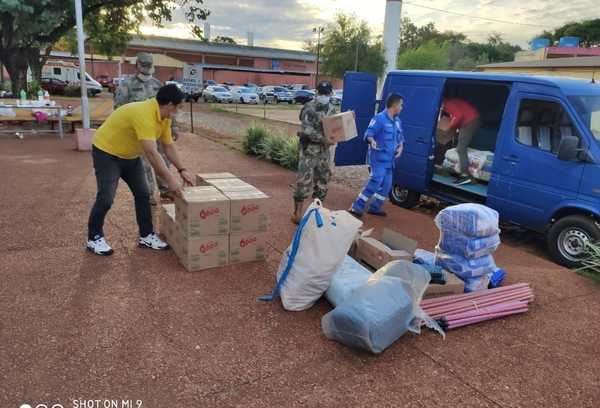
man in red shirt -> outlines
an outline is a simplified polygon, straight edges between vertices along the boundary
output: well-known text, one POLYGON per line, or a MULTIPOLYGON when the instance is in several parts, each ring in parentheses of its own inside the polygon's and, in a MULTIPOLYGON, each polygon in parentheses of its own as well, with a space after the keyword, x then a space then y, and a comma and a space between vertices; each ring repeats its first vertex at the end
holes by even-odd
POLYGON ((460 185, 468 184, 473 181, 468 171, 469 165, 468 153, 467 149, 474 135, 480 127, 480 116, 478 110, 471 104, 463 99, 457 98, 445 98, 442 104, 442 116, 447 116, 449 119, 449 126, 450 131, 458 131, 458 143, 456 147, 459 159, 461 174, 453 184, 460 185))

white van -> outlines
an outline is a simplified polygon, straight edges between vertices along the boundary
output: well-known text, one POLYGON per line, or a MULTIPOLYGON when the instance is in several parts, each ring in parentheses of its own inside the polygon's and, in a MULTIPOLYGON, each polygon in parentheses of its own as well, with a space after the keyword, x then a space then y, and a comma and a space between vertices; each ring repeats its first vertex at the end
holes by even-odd
MULTIPOLYGON (((68 84, 75 83, 75 84, 80 82, 80 75, 79 68, 74 64, 61 61, 47 63, 42 69, 42 78, 49 78, 62 80, 68 84)), ((86 85, 89 93, 92 97, 102 92, 102 87, 100 83, 95 80, 86 72, 86 85)))

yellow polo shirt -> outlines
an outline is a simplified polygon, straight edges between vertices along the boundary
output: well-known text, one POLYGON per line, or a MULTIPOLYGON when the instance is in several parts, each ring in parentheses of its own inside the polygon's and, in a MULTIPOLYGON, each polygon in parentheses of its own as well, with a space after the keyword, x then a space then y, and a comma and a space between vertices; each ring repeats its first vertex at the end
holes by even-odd
POLYGON ((161 119, 159 105, 155 98, 151 98, 144 101, 130 103, 122 106, 115 110, 97 130, 93 140, 93 145, 100 150, 123 159, 134 159, 143 154, 143 147, 139 140, 159 140, 164 144, 173 144, 171 129, 171 119, 161 119))

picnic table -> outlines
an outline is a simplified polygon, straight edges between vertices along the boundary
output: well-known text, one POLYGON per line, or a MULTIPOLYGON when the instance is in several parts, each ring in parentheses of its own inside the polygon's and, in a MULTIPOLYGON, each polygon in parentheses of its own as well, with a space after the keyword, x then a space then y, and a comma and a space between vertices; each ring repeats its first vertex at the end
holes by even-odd
MULTIPOLYGON (((70 115, 62 115, 60 109, 66 110, 63 105, 47 106, 39 106, 32 104, 18 104, 12 103, 10 104, 0 104, 0 112, 2 108, 12 108, 16 114, 15 116, 2 116, 0 113, 0 123, 5 122, 16 122, 20 123, 33 122, 38 122, 33 114, 34 110, 41 110, 52 109, 57 110, 57 114, 48 117, 47 122, 51 124, 51 128, 50 132, 59 132, 61 139, 64 135, 64 123, 71 123, 71 132, 74 132, 76 124, 81 124, 83 120, 81 111, 81 107, 74 108, 70 115), (58 130, 54 130, 54 126, 58 123, 58 130)), ((102 123, 108 117, 113 110, 113 100, 110 98, 105 98, 95 101, 90 101, 90 122, 102 123)), ((14 129, 12 130, 0 130, 0 132, 7 133, 29 132, 36 131, 33 129, 14 129)))
MULTIPOLYGON (((38 119, 34 116, 34 112, 39 111, 45 112, 54 111, 53 115, 48 115, 48 121, 58 122, 58 130, 53 129, 48 131, 58 133, 61 140, 64 136, 63 121, 63 113, 64 109, 61 105, 41 104, 34 104, 30 103, 22 104, 0 104, 0 122, 17 122, 19 123, 34 122, 38 123, 38 119), (15 116, 1 115, 1 110, 9 109, 13 111, 15 116)), ((35 129, 13 129, 9 130, 0 130, 1 133, 10 133, 35 132, 35 129)))

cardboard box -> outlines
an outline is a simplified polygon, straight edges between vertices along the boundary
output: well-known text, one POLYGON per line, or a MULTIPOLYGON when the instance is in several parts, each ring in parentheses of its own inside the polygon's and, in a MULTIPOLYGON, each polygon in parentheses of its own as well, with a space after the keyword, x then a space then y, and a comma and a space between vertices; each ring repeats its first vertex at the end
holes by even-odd
POLYGON ((355 118, 355 115, 353 111, 347 111, 335 115, 324 117, 322 121, 324 133, 331 144, 334 144, 354 138, 358 135, 355 118))
POLYGON ((268 206, 270 201, 268 196, 254 187, 250 189, 237 191, 227 191, 222 193, 230 199, 230 233, 244 232, 263 232, 267 230, 268 226, 268 217, 269 211, 268 206))
POLYGON ((428 285, 424 295, 425 298, 430 297, 444 296, 449 295, 460 294, 464 293, 464 282, 457 277, 448 271, 447 276, 447 280, 445 285, 436 284, 432 284, 428 285))
POLYGON ((263 232, 243 232, 239 233, 230 234, 229 255, 229 262, 233 264, 234 263, 261 261, 265 259, 266 254, 267 234, 263 232))
POLYGON ((196 271, 228 265, 229 259, 229 235, 206 236, 190 239, 186 239, 181 233, 176 240, 176 252, 182 265, 189 271, 196 271))
POLYGON ((171 204, 162 205, 162 210, 160 215, 161 231, 182 265, 187 271, 197 271, 226 265, 229 261, 229 235, 204 236, 190 239, 185 237, 181 229, 175 219, 175 206, 171 204))
POLYGON ((164 237, 167 243, 172 246, 172 243, 175 231, 177 227, 175 219, 175 204, 164 204, 161 206, 161 210, 159 218, 160 229, 159 230, 164 237))
POLYGON ((412 262, 415 251, 417 247, 417 242, 397 232, 384 228, 382 232, 382 237, 381 241, 369 236, 369 232, 365 233, 358 239, 354 253, 354 258, 365 263, 376 270, 390 262, 396 260, 406 260, 412 262))
POLYGON ((176 220, 183 235, 187 238, 196 238, 205 236, 224 235, 229 234, 230 200, 213 186, 199 186, 186 188, 183 194, 183 198, 175 198, 176 220))
POLYGON ((196 186, 204 186, 211 185, 209 180, 220 179, 228 179, 237 178, 236 176, 230 173, 226 172, 219 173, 200 173, 196 175, 196 186))
POLYGON ((245 182, 240 179, 236 178, 231 178, 227 179, 212 179, 208 182, 213 186, 216 187, 219 191, 224 192, 228 192, 249 190, 256 189, 252 185, 245 182))

